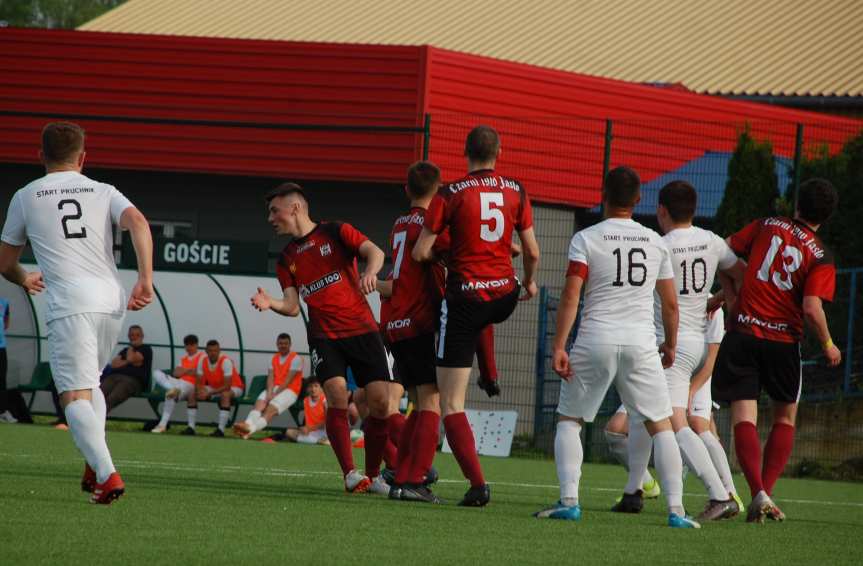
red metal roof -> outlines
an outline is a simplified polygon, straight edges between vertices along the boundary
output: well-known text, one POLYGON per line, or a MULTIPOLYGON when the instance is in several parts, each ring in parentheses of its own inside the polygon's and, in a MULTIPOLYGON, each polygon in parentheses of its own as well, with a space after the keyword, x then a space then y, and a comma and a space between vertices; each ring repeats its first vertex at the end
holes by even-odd
MULTIPOLYGON (((796 123, 805 123, 807 138, 826 142, 834 151, 863 122, 580 75, 427 47, 400 47, 200 38, 71 31, 0 29, 0 111, 42 112, 54 115, 93 115, 182 120, 420 128, 425 114, 431 114, 430 158, 440 164, 447 179, 463 173, 462 143, 468 130, 478 123, 490 123, 500 130, 504 146, 499 168, 522 180, 535 200, 590 207, 598 202, 606 118, 614 119, 611 165, 630 164, 648 181, 709 151, 732 151, 738 130, 748 121, 757 137, 769 136, 780 155, 792 155, 796 123)), ((79 120, 88 131, 88 161, 92 166, 274 176, 291 178, 403 182, 406 166, 422 155, 422 135, 409 131, 304 131, 173 123, 139 123, 117 120, 79 120)), ((6 116, 0 121, 0 162, 35 162, 43 118, 6 116)))

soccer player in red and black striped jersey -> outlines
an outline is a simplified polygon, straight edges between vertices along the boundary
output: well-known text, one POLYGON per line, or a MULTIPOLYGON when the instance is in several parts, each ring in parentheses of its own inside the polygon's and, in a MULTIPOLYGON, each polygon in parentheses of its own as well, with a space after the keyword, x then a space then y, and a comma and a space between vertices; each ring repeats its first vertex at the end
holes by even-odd
POLYGON ((833 213, 838 202, 836 190, 827 180, 811 179, 801 185, 795 218, 772 217, 756 220, 727 239, 734 253, 747 259, 748 265, 738 297, 730 297, 731 311, 729 329, 720 346, 712 386, 714 399, 731 402, 736 452, 753 497, 748 510, 747 521, 760 523, 765 517, 783 521, 784 515, 771 499, 773 488, 790 456, 793 444, 795 419, 802 386, 800 346, 805 321, 818 338, 829 366, 834 368, 841 362, 841 354, 832 341, 822 303, 833 299, 835 288, 835 268, 831 254, 816 234, 817 230, 833 213), (763 388, 773 402, 773 424, 763 455, 757 430, 757 402, 763 388))
POLYGON ((367 492, 378 475, 387 440, 388 419, 390 410, 389 384, 392 379, 379 329, 364 295, 373 291, 384 260, 383 252, 350 224, 338 222, 315 222, 310 219, 308 201, 301 187, 293 183, 284 183, 266 195, 270 222, 278 234, 292 235, 294 239, 284 249, 277 263, 277 275, 284 293, 282 298, 271 297, 260 287, 251 299, 252 305, 260 311, 270 310, 286 316, 296 316, 300 314, 299 298, 303 299, 308 308, 308 337, 314 375, 322 382, 328 404, 326 431, 344 475, 346 490, 353 492, 367 492), (349 432, 346 375, 350 366, 358 385, 365 389, 369 412, 365 432, 365 476, 354 468, 349 432), (357 256, 367 261, 363 275, 358 275, 357 256))
POLYGON ((469 174, 459 180, 442 186, 430 202, 422 231, 411 254, 417 262, 434 259, 434 244, 439 235, 448 229, 450 237, 446 291, 441 307, 436 365, 445 432, 454 454, 471 486, 459 505, 484 506, 491 497, 478 460, 473 435, 464 411, 464 402, 478 336, 487 325, 501 323, 511 315, 518 301, 520 288, 525 290, 524 299, 532 298, 537 292, 535 276, 539 261, 539 248, 534 233, 530 202, 523 186, 517 180, 497 174, 493 169, 500 152, 500 142, 497 132, 489 126, 478 126, 468 133, 465 150, 469 174), (516 277, 511 258, 513 231, 518 232, 523 248, 524 283, 520 284, 516 277))

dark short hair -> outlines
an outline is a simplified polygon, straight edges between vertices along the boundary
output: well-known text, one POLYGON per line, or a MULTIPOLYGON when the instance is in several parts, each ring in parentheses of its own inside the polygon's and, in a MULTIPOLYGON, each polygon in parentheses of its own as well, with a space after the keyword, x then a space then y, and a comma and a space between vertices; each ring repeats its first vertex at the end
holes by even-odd
POLYGON ((144 332, 142 326, 137 324, 133 324, 131 325, 130 325, 128 330, 130 331, 134 329, 140 330, 139 331, 143 334, 144 332))
POLYGON ((69 122, 51 122, 44 126, 42 132, 42 150, 43 158, 46 163, 57 164, 74 161, 84 148, 85 132, 79 125, 69 122))
POLYGON ((417 161, 408 168, 407 177, 407 191, 412 198, 423 198, 435 191, 440 182, 441 178, 440 169, 433 163, 429 161, 417 161))
POLYGON ((485 125, 480 125, 473 128, 469 133, 466 139, 464 152, 466 157, 475 162, 487 162, 496 159, 500 146, 500 140, 497 131, 492 127, 485 125))
POLYGON ((839 201, 838 194, 832 183, 822 178, 812 178, 800 184, 797 209, 801 218, 814 224, 822 224, 834 213, 839 201))
POLYGON ((207 341, 206 346, 208 348, 211 346, 215 346, 220 347, 220 345, 218 341, 214 339, 211 339, 207 341))
POLYGON ((609 206, 624 208, 630 208, 634 207, 638 200, 640 193, 640 180, 637 173, 631 168, 625 166, 621 166, 611 170, 606 176, 603 185, 604 199, 609 206))
POLYGON ((313 384, 316 384, 321 385, 320 381, 317 377, 313 376, 311 376, 305 379, 304 388, 309 386, 313 384))
POLYGON ((287 333, 280 333, 277 337, 277 341, 286 339, 290 341, 292 341, 291 336, 287 333))
POLYGON ((294 195, 299 195, 304 202, 308 205, 308 199, 304 189, 298 184, 291 182, 284 182, 267 192, 265 196, 265 200, 268 204, 275 198, 294 195))
POLYGON ((184 345, 189 345, 193 344, 197 345, 199 342, 199 340, 197 336, 193 334, 189 334, 184 337, 183 340, 184 345))
POLYGON ((671 218, 675 222, 685 222, 691 220, 695 214, 697 203, 697 194, 695 189, 689 182, 682 180, 676 180, 668 183, 660 189, 657 201, 667 209, 671 218))

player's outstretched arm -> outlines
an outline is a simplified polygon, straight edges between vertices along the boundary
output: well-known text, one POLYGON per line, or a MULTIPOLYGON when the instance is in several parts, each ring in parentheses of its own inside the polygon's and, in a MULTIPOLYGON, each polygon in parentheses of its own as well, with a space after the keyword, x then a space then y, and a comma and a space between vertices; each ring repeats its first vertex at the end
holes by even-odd
POLYGON ((434 259, 434 245, 438 235, 433 232, 426 227, 424 227, 412 250, 412 258, 416 261, 420 262, 431 261, 434 259))
POLYGON ((138 279, 132 290, 127 306, 128 310, 139 310, 151 303, 154 297, 153 282, 153 247, 152 236, 148 221, 136 207, 129 207, 124 210, 120 218, 119 224, 121 228, 130 232, 137 259, 138 279))
POLYGON ((296 287, 291 286, 286 288, 282 300, 271 296, 262 288, 258 286, 256 294, 252 296, 250 300, 253 307, 262 312, 267 310, 271 310, 284 316, 290 316, 294 317, 300 314, 299 298, 296 287))
POLYGON ((564 289, 562 293, 557 315, 555 335, 553 341, 553 370, 564 379, 569 381, 573 376, 569 361, 569 356, 565 349, 567 340, 577 317, 580 295, 584 280, 580 275, 572 275, 567 277, 564 289))
POLYGON ((823 303, 821 298, 816 296, 804 296, 803 301, 803 310, 804 318, 807 324, 815 333, 821 345, 829 367, 837 367, 841 361, 841 353, 832 340, 827 323, 826 316, 823 309, 823 303))
POLYGON ((659 350, 662 356, 663 367, 666 368, 673 366, 675 355, 679 321, 679 309, 676 290, 673 278, 657 280, 655 288, 661 300, 661 309, 663 326, 665 338, 664 342, 660 345, 659 350))
POLYGON ((24 288, 29 294, 34 295, 42 291, 45 287, 41 272, 36 271, 32 272, 28 272, 18 263, 24 246, 17 246, 2 242, 0 245, 0 273, 9 281, 24 288))
POLYGON ((540 257, 540 250, 533 227, 523 230, 519 232, 519 237, 522 244, 522 259, 524 271, 524 277, 523 286, 526 294, 521 297, 521 300, 528 300, 534 297, 537 293, 537 286, 535 278, 539 263, 540 257))
POLYGON ((376 290, 377 276, 385 261, 385 255, 383 251, 370 240, 367 240, 360 245, 358 252, 366 261, 366 267, 360 278, 360 288, 364 294, 368 294, 376 290))

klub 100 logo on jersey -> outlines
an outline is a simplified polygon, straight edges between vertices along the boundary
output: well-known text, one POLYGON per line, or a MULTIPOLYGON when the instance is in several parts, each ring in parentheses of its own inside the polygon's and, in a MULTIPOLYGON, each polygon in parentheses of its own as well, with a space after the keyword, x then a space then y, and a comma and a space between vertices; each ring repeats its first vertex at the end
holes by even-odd
POLYGON ((318 292, 323 289, 339 282, 342 280, 341 274, 338 272, 332 272, 325 275, 319 279, 307 285, 301 285, 299 291, 300 296, 305 299, 309 296, 318 292))

